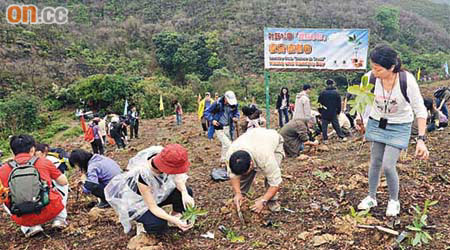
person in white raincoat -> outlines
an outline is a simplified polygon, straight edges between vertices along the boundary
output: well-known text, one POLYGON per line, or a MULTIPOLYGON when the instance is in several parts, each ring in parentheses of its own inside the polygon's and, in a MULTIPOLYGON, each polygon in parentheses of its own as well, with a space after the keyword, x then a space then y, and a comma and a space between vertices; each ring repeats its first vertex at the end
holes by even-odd
POLYGON ((157 146, 153 146, 144 150, 139 152, 136 156, 129 160, 127 168, 129 171, 113 178, 105 189, 105 195, 106 199, 116 211, 124 228, 124 232, 127 233, 131 230, 131 221, 134 220, 143 224, 146 232, 154 234, 161 234, 167 231, 169 222, 175 225, 183 231, 190 229, 192 226, 181 220, 181 214, 185 209, 187 204, 194 205, 194 200, 192 197, 192 190, 186 186, 187 174, 190 165, 187 152, 185 148, 178 144, 170 144, 165 147, 157 146), (170 204, 173 206, 173 211, 170 215, 160 207, 170 204))

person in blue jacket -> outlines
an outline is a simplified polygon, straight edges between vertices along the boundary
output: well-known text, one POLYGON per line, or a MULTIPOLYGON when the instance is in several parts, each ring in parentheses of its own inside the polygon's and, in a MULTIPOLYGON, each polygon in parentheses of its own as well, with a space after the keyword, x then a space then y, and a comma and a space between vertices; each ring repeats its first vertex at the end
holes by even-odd
POLYGON ((222 145, 221 159, 221 163, 225 165, 225 155, 230 145, 231 145, 233 128, 234 128, 233 122, 238 121, 240 116, 238 109, 238 105, 236 97, 233 91, 226 91, 224 96, 220 98, 209 106, 204 112, 204 116, 211 122, 213 128, 208 131, 208 138, 212 139, 212 135, 217 131, 217 136, 222 145))

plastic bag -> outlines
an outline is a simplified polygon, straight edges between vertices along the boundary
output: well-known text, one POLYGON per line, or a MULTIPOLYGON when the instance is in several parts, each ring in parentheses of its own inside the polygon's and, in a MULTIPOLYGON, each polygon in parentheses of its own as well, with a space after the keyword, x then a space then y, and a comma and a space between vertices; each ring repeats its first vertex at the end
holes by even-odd
POLYGON ((215 181, 226 181, 230 179, 227 172, 225 168, 214 168, 211 172, 211 178, 215 181))

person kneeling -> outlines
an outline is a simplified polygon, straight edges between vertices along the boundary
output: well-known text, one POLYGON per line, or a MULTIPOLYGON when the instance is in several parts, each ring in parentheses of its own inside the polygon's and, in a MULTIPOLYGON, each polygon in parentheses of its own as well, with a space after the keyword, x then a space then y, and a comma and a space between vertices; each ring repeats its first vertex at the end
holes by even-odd
POLYGON ((66 221, 67 213, 66 208, 67 194, 57 190, 53 187, 52 182, 53 181, 62 186, 68 185, 67 179, 48 159, 35 157, 35 141, 33 137, 29 135, 20 135, 18 136, 13 136, 10 141, 10 147, 14 155, 14 160, 4 164, 0 168, 0 180, 3 186, 9 189, 9 195, 4 205, 5 210, 11 215, 11 219, 16 223, 21 226, 21 230, 27 238, 33 236, 43 231, 42 224, 52 221, 52 228, 62 229, 67 225, 66 221))
POLYGON ((277 200, 277 195, 282 181, 281 174, 281 162, 285 155, 283 148, 283 137, 275 131, 263 128, 255 128, 242 135, 233 142, 227 152, 226 159, 227 169, 229 173, 232 188, 235 194, 234 198, 234 202, 239 212, 243 197, 242 193, 248 192, 257 172, 263 173, 265 180, 265 186, 269 188, 264 195, 257 200, 251 209, 259 214, 267 204, 271 211, 280 211, 280 206, 277 200))
POLYGON ((113 177, 120 174, 121 172, 120 166, 114 161, 106 156, 95 154, 94 155, 81 149, 78 149, 71 152, 69 159, 70 165, 73 166, 77 165, 80 169, 83 174, 83 176, 80 184, 82 185, 83 192, 88 194, 91 193, 98 198, 100 198, 100 202, 96 205, 100 208, 106 208, 110 206, 106 201, 105 196, 104 189, 113 177))
POLYGON ((192 190, 186 186, 187 174, 190 165, 187 150, 179 144, 171 144, 164 147, 154 146, 139 152, 136 156, 130 159, 128 167, 129 171, 116 177, 110 182, 105 189, 106 198, 119 215, 120 220, 124 228, 125 234, 131 230, 131 222, 136 221, 143 224, 146 232, 153 234, 164 234, 168 229, 168 222, 173 224, 183 231, 190 229, 194 225, 190 225, 180 219, 188 204, 194 207, 194 202, 192 190), (173 210, 171 215, 161 208, 166 205, 172 205, 173 210))

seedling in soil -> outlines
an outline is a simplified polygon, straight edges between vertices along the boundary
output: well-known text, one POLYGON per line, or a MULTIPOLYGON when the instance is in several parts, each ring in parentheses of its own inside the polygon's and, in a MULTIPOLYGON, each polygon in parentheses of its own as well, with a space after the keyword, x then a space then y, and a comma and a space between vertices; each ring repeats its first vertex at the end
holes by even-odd
POLYGON ((320 178, 321 181, 325 181, 328 178, 333 178, 333 175, 330 173, 325 171, 325 172, 320 171, 322 170, 318 170, 312 173, 314 174, 314 175, 320 178))
POLYGON ((244 236, 240 236, 236 234, 233 230, 229 229, 222 225, 220 227, 219 225, 219 230, 226 236, 227 240, 228 240, 233 243, 244 243, 245 241, 245 240, 244 236))
POLYGON ((423 244, 428 244, 431 239, 432 241, 432 238, 428 232, 424 231, 425 227, 427 227, 427 218, 428 208, 438 203, 438 201, 432 201, 426 200, 424 206, 423 210, 422 211, 418 205, 417 206, 411 208, 413 208, 416 214, 414 217, 413 224, 407 226, 407 229, 415 232, 415 233, 414 237, 410 236, 410 244, 413 246, 417 246, 417 245, 421 246, 423 242, 423 244))
POLYGON ((207 212, 206 210, 202 210, 188 204, 186 207, 186 209, 183 213, 181 220, 184 220, 188 222, 188 224, 195 224, 195 222, 198 216, 203 216, 207 214, 207 212))
POLYGON ((361 211, 357 212, 351 205, 350 208, 350 216, 355 219, 358 223, 361 223, 363 218, 365 217, 369 217, 372 215, 369 213, 369 209, 368 209, 361 211))

